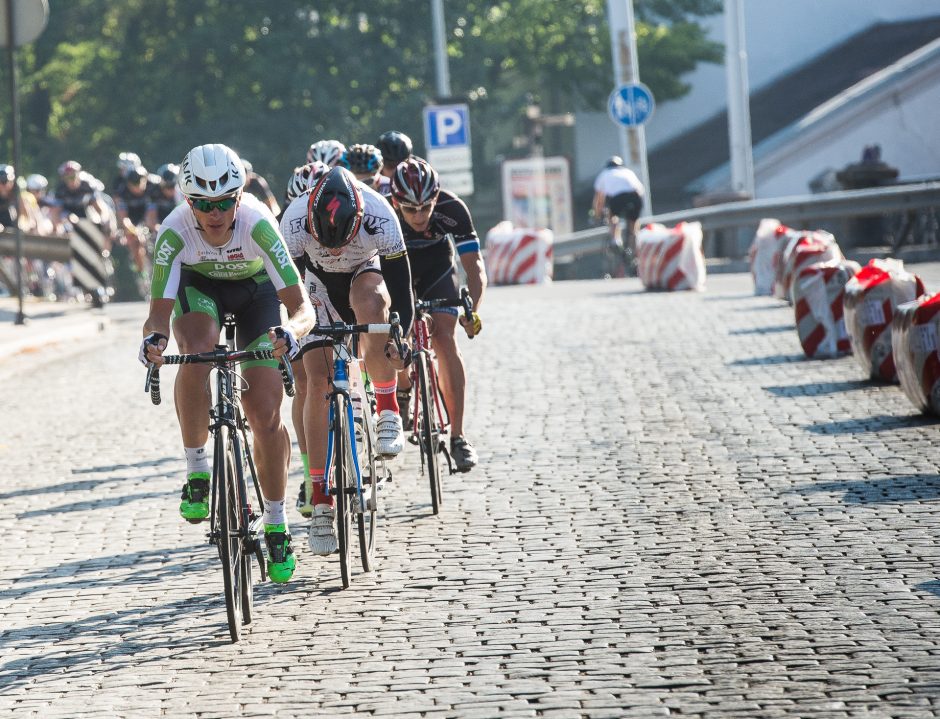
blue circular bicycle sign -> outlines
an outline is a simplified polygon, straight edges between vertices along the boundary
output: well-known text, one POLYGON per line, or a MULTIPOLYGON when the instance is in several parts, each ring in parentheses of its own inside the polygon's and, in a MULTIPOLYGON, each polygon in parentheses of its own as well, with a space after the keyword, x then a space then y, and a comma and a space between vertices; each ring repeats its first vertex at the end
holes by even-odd
POLYGON ((652 114, 655 106, 654 98, 648 87, 641 83, 630 83, 617 86, 609 97, 608 108, 610 116, 615 123, 630 127, 642 125, 648 121, 652 114))

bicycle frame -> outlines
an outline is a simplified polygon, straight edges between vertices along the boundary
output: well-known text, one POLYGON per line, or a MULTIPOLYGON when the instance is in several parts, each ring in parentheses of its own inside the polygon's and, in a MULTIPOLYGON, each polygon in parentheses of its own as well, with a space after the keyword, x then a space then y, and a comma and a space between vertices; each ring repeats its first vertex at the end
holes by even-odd
MULTIPOLYGON (((424 354, 427 359, 429 385, 429 394, 434 397, 437 412, 437 416, 440 420, 442 434, 446 434, 450 426, 450 422, 446 407, 443 403, 437 376, 436 361, 436 356, 432 347, 428 322, 429 317, 427 311, 419 310, 415 315, 415 320, 413 326, 413 334, 415 345, 413 355, 424 354)), ((420 403, 415 401, 412 411, 412 431, 413 444, 418 435, 420 403)), ((420 380, 417 374, 417 364, 413 363, 409 374, 413 388, 418 386, 420 380)))
MULTIPOLYGON (((362 471, 359 463, 357 441, 356 443, 354 416, 350 393, 349 362, 358 360, 353 358, 350 348, 343 342, 334 342, 333 347, 334 360, 331 381, 333 389, 330 395, 328 426, 332 429, 335 420, 337 403, 333 400, 337 395, 341 395, 345 398, 344 409, 346 415, 348 434, 355 471, 357 496, 361 507, 365 507, 362 490, 362 471)), ((328 438, 326 462, 325 466, 329 467, 333 466, 334 454, 334 441, 333 432, 329 431, 328 438)), ((331 493, 335 494, 339 490, 333 485, 331 493)))

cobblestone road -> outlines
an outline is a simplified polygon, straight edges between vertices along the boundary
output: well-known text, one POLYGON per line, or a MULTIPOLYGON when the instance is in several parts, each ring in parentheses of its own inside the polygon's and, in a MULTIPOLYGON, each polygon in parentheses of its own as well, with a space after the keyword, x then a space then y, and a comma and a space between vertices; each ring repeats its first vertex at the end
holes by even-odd
POLYGON ((413 453, 397 463, 394 486, 386 493, 376 572, 355 575, 351 589, 341 591, 337 561, 310 556, 301 517, 291 519, 299 547, 299 571, 291 585, 259 587, 255 624, 240 645, 229 644, 217 560, 198 529, 175 514, 183 465, 171 401, 155 409, 142 390, 143 372, 135 360, 142 308, 125 306, 93 345, 0 362, 2 502, 7 550, 0 568, 0 715, 21 717, 288 716, 503 717, 935 717, 940 711, 940 479, 937 423, 917 415, 898 387, 867 383, 853 359, 804 361, 789 308, 775 299, 754 297, 746 275, 718 275, 702 294, 644 294, 635 280, 494 289, 487 300, 485 334, 463 345, 473 373, 469 433, 481 451, 479 470, 447 479, 445 511, 435 519, 413 453))

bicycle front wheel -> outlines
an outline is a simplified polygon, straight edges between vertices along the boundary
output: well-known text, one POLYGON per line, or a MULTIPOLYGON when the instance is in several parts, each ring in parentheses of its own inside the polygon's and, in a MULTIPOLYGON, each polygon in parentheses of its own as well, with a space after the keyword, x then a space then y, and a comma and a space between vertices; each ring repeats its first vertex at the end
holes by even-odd
POLYGON ((346 398, 338 393, 332 400, 333 412, 333 474, 338 545, 342 583, 344 588, 348 588, 350 584, 350 562, 352 530, 351 523, 351 501, 350 486, 355 487, 355 470, 352 461, 348 422, 346 414, 346 398))
POLYGON ((420 431, 421 451, 423 455, 430 485, 432 511, 435 515, 439 514, 442 501, 441 474, 439 447, 441 440, 441 433, 435 403, 436 399, 431 387, 430 378, 430 369, 427 355, 419 352, 415 359, 419 390, 417 395, 421 405, 420 412, 421 427, 420 431))
POLYGON ((241 443, 245 441, 244 435, 240 436, 236 433, 232 433, 231 457, 232 472, 235 500, 235 516, 237 517, 239 590, 242 624, 247 625, 252 622, 253 606, 253 587, 252 564, 255 557, 255 538, 250 536, 249 527, 250 523, 248 493, 244 459, 250 462, 248 448, 241 443))
POLYGON ((359 538, 361 562, 364 571, 371 571, 374 552, 377 504, 377 488, 380 481, 380 472, 384 472, 384 461, 376 459, 371 412, 365 407, 361 430, 357 427, 357 449, 360 460, 360 474, 362 478, 362 498, 364 505, 357 514, 357 525, 359 538))
POLYGON ((217 540, 222 563, 224 591, 229 629, 233 643, 239 641, 242 623, 242 581, 240 551, 241 544, 238 529, 238 505, 234 466, 229 429, 223 426, 219 428, 216 436, 213 475, 213 485, 217 494, 218 526, 217 540))

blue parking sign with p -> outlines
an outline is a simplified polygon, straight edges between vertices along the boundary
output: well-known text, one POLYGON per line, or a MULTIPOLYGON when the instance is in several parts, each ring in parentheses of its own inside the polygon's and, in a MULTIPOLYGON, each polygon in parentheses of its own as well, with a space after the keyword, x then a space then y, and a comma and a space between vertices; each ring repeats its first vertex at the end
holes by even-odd
POLYGON ((424 108, 425 134, 428 149, 440 149, 465 147, 469 145, 469 112, 467 104, 459 105, 437 106, 429 106, 424 108))

